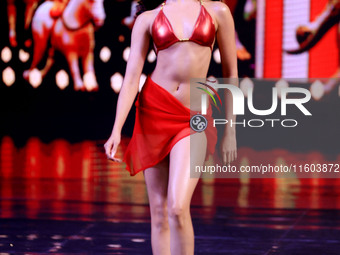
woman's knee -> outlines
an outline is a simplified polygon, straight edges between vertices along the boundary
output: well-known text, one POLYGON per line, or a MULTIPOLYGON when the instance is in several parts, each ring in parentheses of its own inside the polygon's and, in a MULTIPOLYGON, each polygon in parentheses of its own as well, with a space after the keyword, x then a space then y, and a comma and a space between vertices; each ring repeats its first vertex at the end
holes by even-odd
POLYGON ((175 204, 169 204, 168 207, 168 211, 169 223, 175 225, 175 227, 181 228, 185 226, 186 222, 190 217, 190 211, 189 206, 187 206, 179 204, 173 203, 175 204))
POLYGON ((151 206, 151 213, 152 225, 158 229, 163 230, 167 230, 168 228, 168 218, 167 205, 165 199, 163 202, 163 200, 156 203, 151 206))

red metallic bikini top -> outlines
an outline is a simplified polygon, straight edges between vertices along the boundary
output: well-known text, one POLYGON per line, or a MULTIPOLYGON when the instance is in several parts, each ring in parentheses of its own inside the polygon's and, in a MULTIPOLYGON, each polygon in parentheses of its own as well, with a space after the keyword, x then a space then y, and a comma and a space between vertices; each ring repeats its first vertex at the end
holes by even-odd
POLYGON ((165 49, 178 42, 191 41, 203 46, 206 46, 212 48, 215 36, 215 26, 212 18, 208 12, 203 5, 202 0, 200 1, 201 5, 200 12, 195 24, 192 34, 190 38, 186 38, 180 39, 174 34, 173 29, 169 21, 165 15, 163 11, 163 6, 165 5, 166 1, 162 4, 161 9, 154 21, 152 27, 152 35, 155 46, 157 51, 165 49))

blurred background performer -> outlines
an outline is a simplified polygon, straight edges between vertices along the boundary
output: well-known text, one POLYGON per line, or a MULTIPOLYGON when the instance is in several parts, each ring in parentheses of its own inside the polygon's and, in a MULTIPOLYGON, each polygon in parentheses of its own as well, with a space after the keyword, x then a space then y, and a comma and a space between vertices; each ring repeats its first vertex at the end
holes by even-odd
MULTIPOLYGON (((150 42, 153 42, 157 57, 157 63, 153 72, 146 80, 136 102, 136 117, 133 135, 123 159, 132 176, 143 170, 148 193, 151 215, 151 238, 153 253, 158 255, 167 254, 194 254, 194 235, 190 212, 190 203, 192 195, 199 179, 190 177, 190 163, 197 165, 203 165, 206 152, 213 152, 217 140, 211 125, 204 132, 191 135, 189 124, 191 111, 200 111, 200 102, 190 108, 190 78, 203 78, 207 76, 213 46, 216 38, 220 49, 223 77, 238 78, 234 23, 229 8, 223 2, 188 0, 169 0, 152 7, 152 1, 145 1, 145 8, 153 10, 146 11, 138 16, 133 27, 131 42, 131 49, 122 88, 118 97, 116 116, 111 136, 104 145, 107 157, 113 161, 121 162, 116 156, 117 148, 121 140, 121 131, 138 91, 140 78, 150 42)), ((236 142, 235 129, 226 125, 225 132, 221 144, 222 161, 226 164, 236 160, 236 142)), ((232 119, 231 94, 226 94, 226 119, 232 119)), ((211 107, 209 107, 207 117, 211 116, 211 107)))
MULTIPOLYGON (((15 0, 7 0, 7 11, 9 27, 9 41, 11 46, 16 48, 18 44, 17 39, 16 32, 17 14, 17 10, 15 0)), ((31 23, 34 12, 38 5, 39 1, 40 0, 24 0, 25 6, 24 28, 27 32, 31 23)), ((29 47, 31 43, 30 39, 25 42, 25 47, 29 47)))
POLYGON ((98 91, 98 86, 94 69, 94 58, 93 53, 95 41, 94 34, 94 26, 101 27, 104 23, 106 17, 103 4, 103 0, 58 0, 54 1, 47 1, 40 5, 33 17, 32 26, 32 30, 34 45, 33 60, 30 68, 24 72, 24 78, 29 80, 30 72, 35 69, 42 59, 48 49, 48 57, 45 66, 40 73, 44 78, 54 63, 54 51, 59 50, 65 57, 69 66, 73 80, 75 90, 86 91, 98 91), (80 72, 79 63, 79 59, 81 59, 84 75, 83 80, 80 72), (50 41, 51 47, 47 49, 50 41))

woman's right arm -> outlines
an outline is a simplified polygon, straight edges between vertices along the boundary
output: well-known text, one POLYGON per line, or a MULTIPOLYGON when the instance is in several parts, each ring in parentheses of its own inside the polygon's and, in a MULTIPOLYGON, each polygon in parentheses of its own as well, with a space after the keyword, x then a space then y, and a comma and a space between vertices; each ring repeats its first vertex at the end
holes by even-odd
POLYGON ((140 78, 146 57, 149 48, 150 34, 149 30, 151 14, 150 12, 144 12, 138 16, 135 23, 132 31, 130 52, 127 64, 125 75, 118 99, 117 104, 115 121, 111 135, 104 146, 107 157, 114 161, 120 162, 121 160, 115 157, 121 137, 121 131, 133 103, 138 92, 140 78))

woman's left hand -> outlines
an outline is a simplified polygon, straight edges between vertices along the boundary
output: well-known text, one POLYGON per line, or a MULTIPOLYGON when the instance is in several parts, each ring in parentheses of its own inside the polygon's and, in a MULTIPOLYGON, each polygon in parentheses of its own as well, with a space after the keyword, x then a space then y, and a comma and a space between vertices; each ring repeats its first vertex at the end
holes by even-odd
POLYGON ((222 161, 224 165, 228 165, 232 162, 236 160, 237 156, 236 136, 237 135, 225 135, 223 138, 221 145, 221 149, 220 147, 222 161))

